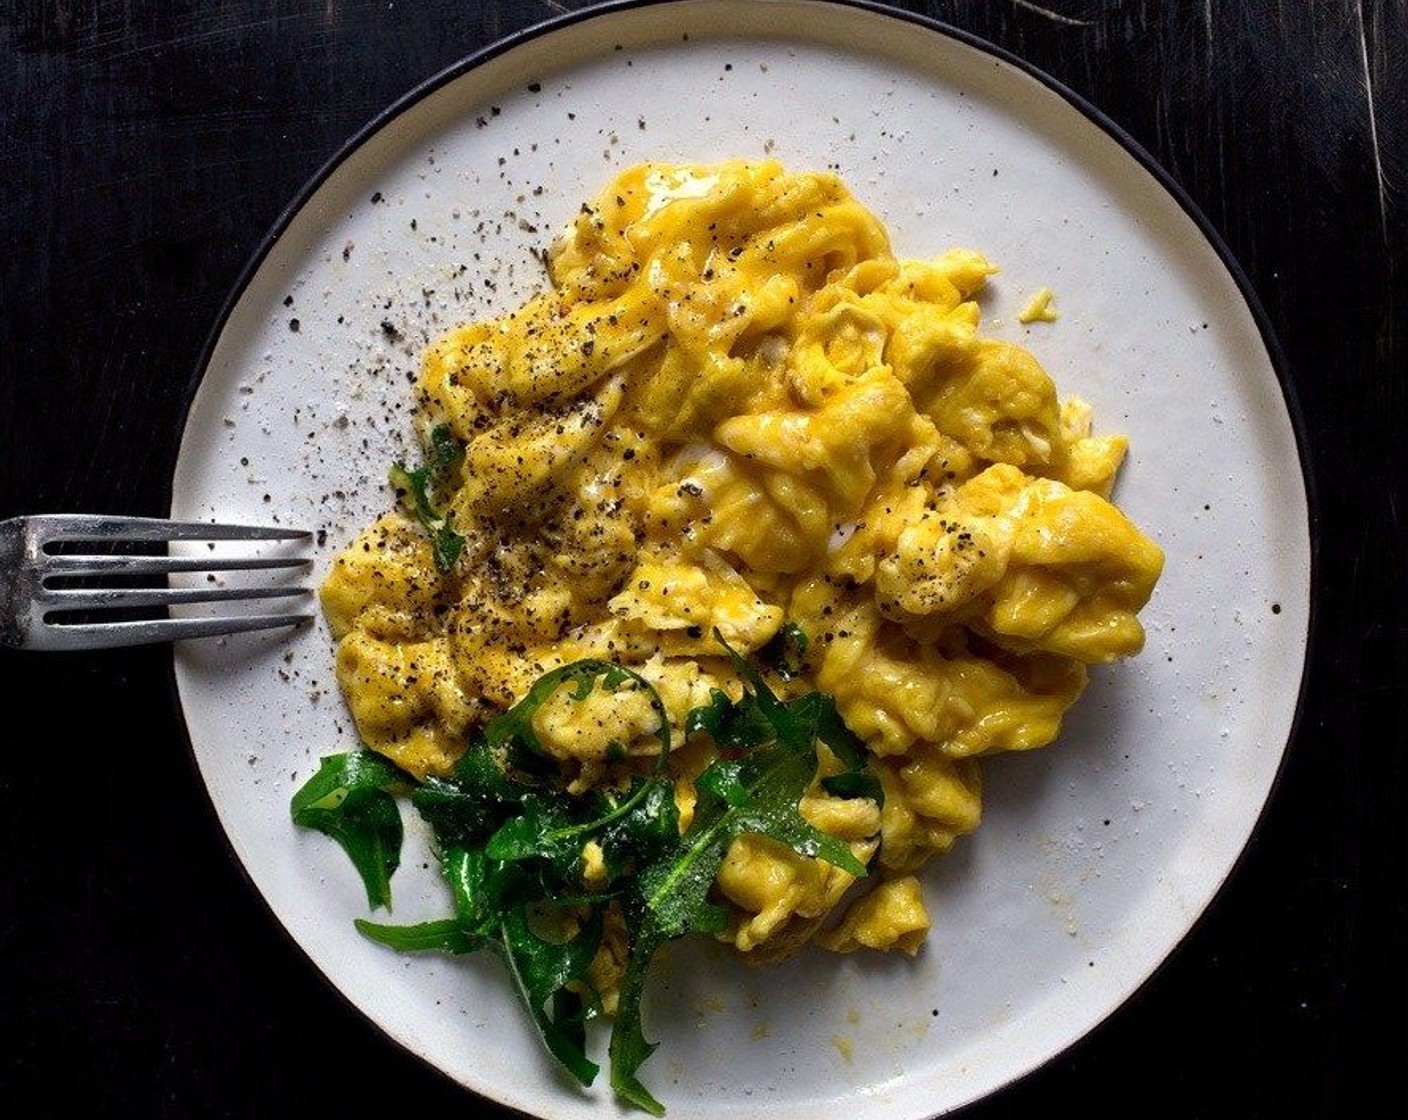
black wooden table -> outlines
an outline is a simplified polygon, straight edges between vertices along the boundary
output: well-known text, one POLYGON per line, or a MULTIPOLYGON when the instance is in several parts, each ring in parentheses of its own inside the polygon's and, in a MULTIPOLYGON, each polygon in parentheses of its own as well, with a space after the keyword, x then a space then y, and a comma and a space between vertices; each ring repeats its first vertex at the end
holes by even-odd
MULTIPOLYGON (((1312 662, 1300 727, 1264 821, 1228 887, 1164 968, 1102 1028, 1044 1068, 968 1111, 973 1118, 1025 1117, 1053 1107, 1092 1116, 1383 1116, 1408 1114, 1408 783, 1404 783, 1408 693, 1404 429, 1408 360, 1408 11, 1401 0, 942 0, 901 5, 990 39, 1083 94, 1152 153, 1225 237, 1271 317, 1305 414, 1317 509, 1318 567, 1312 662)), ((544 0, 321 0, 137 3, 97 0, 11 0, 0 13, 0 513, 64 510, 165 514, 181 416, 204 341, 244 263, 303 182, 378 110, 445 66, 504 35, 585 5, 544 0)), ((464 1114, 464 1092, 385 1040, 322 981, 275 924, 227 850, 179 728, 166 649, 78 656, 4 655, 0 662, 5 727, 0 765, 0 1102, 43 1102, 37 1115, 168 1116, 362 1115, 384 1087, 402 1116, 464 1114)))

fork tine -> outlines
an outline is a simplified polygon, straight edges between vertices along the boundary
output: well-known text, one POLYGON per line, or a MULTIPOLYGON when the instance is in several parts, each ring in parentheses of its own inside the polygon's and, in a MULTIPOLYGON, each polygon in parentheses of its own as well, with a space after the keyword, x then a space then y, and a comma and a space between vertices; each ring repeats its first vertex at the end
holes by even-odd
POLYGON ((45 627, 43 647, 53 650, 71 650, 109 648, 160 643, 190 638, 200 638, 302 625, 312 618, 307 614, 280 614, 224 617, 208 617, 59 625, 45 627))
POLYGON ((206 586, 187 588, 142 588, 120 589, 84 588, 45 589, 35 597, 50 610, 81 611, 179 605, 212 602, 279 598, 310 594, 310 589, 301 587, 220 587, 206 586))
POLYGON ((271 558, 223 557, 212 554, 204 557, 185 557, 55 554, 45 558, 46 575, 65 576, 94 575, 136 575, 169 573, 283 569, 309 566, 313 560, 305 557, 271 558))
POLYGON ((171 540, 305 540, 313 534, 307 530, 259 525, 242 525, 171 521, 162 519, 97 515, 39 515, 28 519, 42 543, 93 540, 117 540, 157 542, 171 540))
MULTIPOLYGON (((167 574, 257 571, 284 573, 299 569, 299 579, 314 561, 284 548, 224 549, 220 552, 272 552, 276 555, 216 555, 215 541, 306 542, 314 535, 307 530, 265 525, 237 525, 100 515, 39 515, 0 520, 0 647, 45 650, 76 650, 138 645, 294 626, 311 620, 310 613, 261 613, 144 618, 141 613, 164 612, 177 605, 229 601, 290 600, 313 594, 314 589, 276 578, 273 586, 255 586, 255 580, 233 580, 233 586, 217 586, 213 573, 206 582, 184 581, 185 586, 168 586, 167 574), (163 546, 175 541, 210 543, 210 555, 195 555, 189 546, 169 556, 163 546), (102 545, 145 542, 158 547, 113 553, 102 545), (104 615, 108 610, 137 609, 138 617, 104 615), (143 577, 136 586, 110 586, 129 576, 143 577)), ((291 604, 294 610, 303 611, 304 603, 291 604)))

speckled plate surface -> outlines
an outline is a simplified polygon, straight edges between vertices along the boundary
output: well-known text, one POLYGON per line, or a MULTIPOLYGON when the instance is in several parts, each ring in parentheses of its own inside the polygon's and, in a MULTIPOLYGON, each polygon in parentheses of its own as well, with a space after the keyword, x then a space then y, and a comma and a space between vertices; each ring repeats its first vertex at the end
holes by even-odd
MULTIPOLYGON (((1097 431, 1127 431, 1133 447, 1116 499, 1167 550, 1166 573, 1144 616, 1150 639, 1140 659, 1098 672, 1054 749, 989 763, 985 823, 926 876, 936 927, 917 959, 808 954, 775 969, 751 969, 708 942, 671 946, 647 996, 647 1033, 662 1043, 643 1075, 677 1118, 814 1117, 841 1102, 853 1119, 930 1117, 981 1096, 1052 1057, 1110 1014, 1175 947, 1232 869, 1267 799, 1294 720, 1309 619, 1310 558, 1307 505, 1294 430, 1263 330, 1223 252, 1141 156, 1077 103, 1015 62, 943 29, 856 5, 705 1, 610 8, 547 25, 455 68, 389 111, 312 185, 273 234, 228 310, 189 414, 172 494, 176 516, 294 523, 319 529, 318 569, 390 500, 384 470, 407 441, 411 385, 423 341, 454 323, 508 309, 545 282, 537 254, 586 197, 629 162, 772 155, 791 168, 833 166, 888 226, 899 255, 932 255, 956 244, 980 249, 1003 268, 983 302, 985 332, 1029 345, 1062 389, 1092 401, 1097 431), (1015 314, 1039 286, 1054 290, 1058 322, 1022 327, 1015 314)), ((198 765, 234 850, 276 916, 320 971, 391 1038, 476 1092, 542 1117, 598 1117, 619 1111, 605 1085, 582 1092, 553 1070, 491 959, 406 958, 365 941, 352 928, 366 901, 350 864, 330 840, 291 825, 287 801, 323 755, 355 745, 332 675, 332 642, 321 623, 296 635, 183 645, 175 656, 179 692, 198 765)), ((449 903, 413 820, 407 855, 394 883, 397 921, 444 915, 449 903)))

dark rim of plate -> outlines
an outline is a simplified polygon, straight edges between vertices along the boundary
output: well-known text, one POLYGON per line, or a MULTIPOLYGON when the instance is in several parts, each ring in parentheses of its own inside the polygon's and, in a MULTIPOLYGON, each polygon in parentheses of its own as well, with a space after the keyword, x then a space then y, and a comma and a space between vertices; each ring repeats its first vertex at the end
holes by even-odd
MULTIPOLYGON (((1244 844, 1206 906, 1155 968, 1124 996, 1110 1014, 1116 1014, 1146 988, 1206 920, 1242 864, 1284 777, 1288 755, 1301 729, 1318 619, 1316 604, 1321 568, 1318 531, 1320 502, 1311 463, 1305 416, 1283 351, 1251 282, 1220 233, 1178 182, 1129 133, 1094 104, 1021 57, 970 32, 930 17, 873 0, 808 0, 816 5, 864 11, 898 20, 973 48, 1021 71, 1064 100, 1113 139, 1144 168, 1193 221, 1231 276, 1252 316, 1279 383, 1293 431, 1307 504, 1310 569, 1305 657, 1286 745, 1271 785, 1244 844)), ((609 0, 533 24, 485 47, 437 73, 396 100, 347 140, 304 185, 282 212, 250 258, 220 310, 204 344, 180 410, 183 430, 203 377, 231 315, 270 252, 318 189, 355 151, 394 120, 449 83, 525 43, 584 22, 637 9, 663 6, 680 0, 609 0)), ((1027 1069, 956 1108, 963 1110, 1042 1069, 1090 1036, 1099 1024, 1027 1069)), ((237 868, 281 932, 300 953, 306 953, 275 914, 222 828, 219 833, 237 868)), ((183 713, 173 658, 168 660, 168 684, 175 713, 183 713)), ((187 742, 188 761, 204 789, 184 715, 177 722, 187 742)), ((315 967, 323 982, 364 1020, 371 1018, 315 967)), ((403 1046, 435 1074, 459 1086, 424 1055, 403 1046)), ((168 480, 164 503, 170 512, 174 480, 168 480)), ((498 1106, 519 1115, 527 1115, 506 1101, 494 1100, 498 1106)))

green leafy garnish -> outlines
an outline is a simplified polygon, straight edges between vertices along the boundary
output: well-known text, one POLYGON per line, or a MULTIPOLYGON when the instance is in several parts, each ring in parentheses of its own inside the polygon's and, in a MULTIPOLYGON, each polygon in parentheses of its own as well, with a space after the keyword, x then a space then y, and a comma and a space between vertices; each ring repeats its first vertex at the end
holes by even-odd
POLYGON ((434 426, 430 433, 427 465, 433 473, 438 475, 448 471, 462 459, 465 453, 465 445, 453 435, 448 424, 442 424, 434 426))
POLYGON ((789 621, 782 624, 776 633, 758 652, 760 660, 775 671, 782 680, 789 681, 800 675, 804 671, 809 640, 804 630, 795 622, 789 621))
POLYGON ((514 986, 551 1054, 583 1084, 591 1084, 599 1068, 585 1056, 584 1024, 593 1008, 567 985, 581 980, 600 946, 603 916, 600 911, 590 912, 571 935, 555 940, 534 930, 533 907, 554 907, 519 870, 485 857, 483 852, 454 848, 445 853, 442 866, 455 901, 456 914, 453 918, 404 926, 383 925, 359 920, 355 926, 370 939, 401 951, 437 951, 456 955, 486 949, 494 952, 504 964, 514 986))
POLYGON ((454 530, 448 514, 437 511, 431 493, 435 480, 453 467, 464 454, 464 446, 451 433, 447 425, 435 426, 430 434, 426 463, 413 471, 398 461, 393 463, 388 472, 389 481, 401 499, 407 502, 411 510, 429 533, 436 568, 442 573, 449 572, 458 560, 464 548, 465 538, 454 530))
POLYGON ((428 951, 433 950, 455 955, 473 952, 483 947, 483 941, 465 933, 456 919, 451 918, 409 925, 389 925, 371 922, 364 919, 354 919, 354 926, 362 933, 373 940, 403 952, 428 951))
POLYGON ((571 695, 575 701, 583 701, 595 690, 599 678, 601 687, 613 691, 632 684, 644 692, 658 720, 656 734, 661 742, 656 768, 657 772, 662 768, 670 748, 669 722, 662 702, 649 682, 635 672, 608 661, 597 659, 583 659, 551 671, 538 678, 524 697, 510 709, 488 723, 483 730, 484 741, 490 750, 506 752, 511 764, 533 766, 533 756, 540 758, 545 754, 533 726, 533 719, 541 705, 555 693, 563 682, 573 682, 576 686, 571 695))
POLYGON ((727 916, 708 896, 730 844, 743 833, 760 833, 787 844, 801 854, 820 858, 854 875, 863 877, 867 870, 844 843, 818 830, 801 817, 797 806, 816 773, 818 727, 830 698, 813 691, 789 703, 781 702, 751 665, 736 654, 716 632, 740 675, 751 686, 736 703, 719 693, 712 695, 708 716, 694 721, 703 728, 714 722, 733 735, 744 726, 761 734, 742 759, 720 759, 708 766, 695 782, 699 795, 692 826, 672 849, 643 872, 627 902, 627 916, 634 932, 610 1044, 612 1086, 620 1096, 658 1116, 664 1108, 639 1080, 636 1072, 657 1046, 644 1037, 640 1018, 647 966, 662 944, 692 932, 712 934, 723 930, 727 916))
MULTIPOLYGON (((818 751, 823 745, 844 769, 822 780, 833 796, 879 797, 879 786, 866 768, 863 746, 841 721, 831 697, 811 691, 784 702, 757 670, 715 633, 745 686, 737 701, 718 689, 683 721, 686 737, 709 735, 720 755, 698 776, 693 821, 681 835, 673 781, 664 772, 671 745, 669 716, 651 684, 632 670, 593 658, 558 668, 540 677, 520 701, 477 733, 450 776, 425 780, 410 797, 433 831, 454 906, 453 917, 403 926, 357 921, 362 934, 397 951, 459 954, 487 950, 499 957, 551 1055, 581 1083, 590 1084, 600 1070, 585 1054, 585 1023, 601 1010, 589 973, 613 909, 625 925, 628 954, 609 1044, 610 1082, 619 1097, 657 1116, 665 1110, 638 1077, 656 1045, 644 1036, 641 1012, 650 962, 666 943, 693 933, 716 934, 727 928, 728 912, 712 898, 713 885, 730 845, 743 834, 762 834, 860 877, 867 871, 847 844, 815 828, 799 814, 800 801, 818 773, 818 751), (544 749, 533 724, 540 707, 566 687, 568 700, 580 702, 597 691, 644 693, 656 720, 650 733, 660 744, 652 766, 624 765, 618 784, 583 795, 570 794, 557 761, 544 749)), ((765 661, 783 679, 800 667, 807 642, 796 627, 765 661)))
POLYGON ((371 908, 391 907, 390 879, 399 864, 403 827, 395 795, 409 788, 409 778, 384 758, 367 750, 324 757, 317 772, 295 793, 290 806, 294 823, 328 834, 344 848, 362 878, 371 908))
POLYGON ((773 726, 754 704, 735 704, 726 693, 718 689, 710 689, 710 704, 693 708, 686 717, 685 730, 687 737, 704 731, 709 735, 720 752, 727 757, 746 750, 771 736, 773 726))

